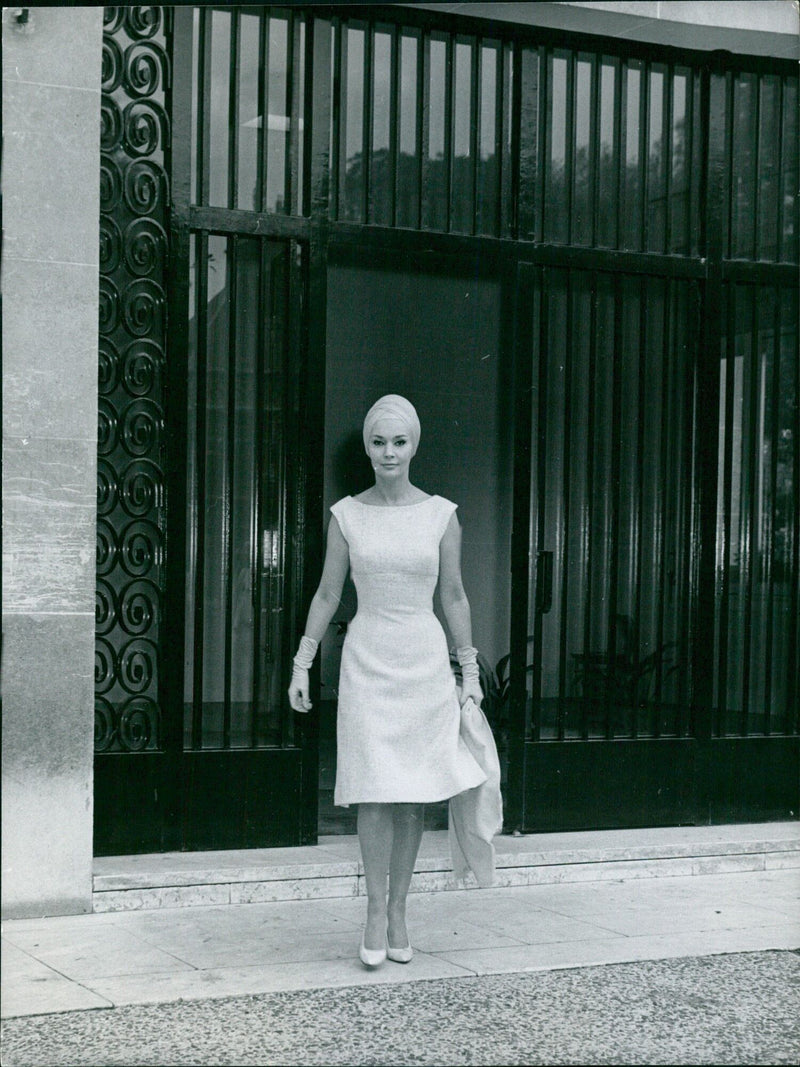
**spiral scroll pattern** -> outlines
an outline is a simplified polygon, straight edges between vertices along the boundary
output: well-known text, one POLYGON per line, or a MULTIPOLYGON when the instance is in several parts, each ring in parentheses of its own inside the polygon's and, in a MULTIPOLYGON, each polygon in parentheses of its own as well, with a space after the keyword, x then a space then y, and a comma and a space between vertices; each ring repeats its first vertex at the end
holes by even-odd
POLYGON ((166 95, 170 85, 169 39, 172 23, 171 9, 155 6, 105 7, 102 69, 100 191, 100 311, 97 500, 95 719, 95 749, 99 752, 149 752, 161 748, 159 693, 165 565, 164 389, 165 385, 165 273, 168 256, 169 136, 166 95))
POLYGON ((124 194, 127 207, 136 214, 152 216, 161 212, 165 208, 167 179, 163 170, 151 160, 135 160, 126 167, 124 179, 124 194))
POLYGON ((110 156, 104 155, 101 157, 100 176, 100 200, 101 218, 115 211, 119 205, 122 194, 123 183, 119 169, 115 161, 110 156))

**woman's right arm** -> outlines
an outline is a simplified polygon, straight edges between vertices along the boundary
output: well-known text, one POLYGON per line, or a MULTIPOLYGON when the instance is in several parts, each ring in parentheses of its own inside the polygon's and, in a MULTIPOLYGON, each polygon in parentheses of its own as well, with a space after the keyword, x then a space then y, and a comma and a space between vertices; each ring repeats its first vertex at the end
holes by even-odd
MULTIPOLYGON (((316 646, 322 639, 341 601, 342 590, 349 566, 349 551, 348 546, 335 517, 331 517, 328 530, 325 559, 321 579, 310 605, 304 635, 316 646)), ((308 670, 299 669, 295 665, 289 690, 290 704, 295 711, 308 712, 312 706, 309 699, 308 670)))

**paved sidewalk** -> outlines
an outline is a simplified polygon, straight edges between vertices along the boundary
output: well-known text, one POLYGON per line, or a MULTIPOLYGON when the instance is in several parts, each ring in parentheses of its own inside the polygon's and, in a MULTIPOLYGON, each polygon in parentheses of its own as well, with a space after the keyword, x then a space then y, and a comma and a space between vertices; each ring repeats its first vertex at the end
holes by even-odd
POLYGON ((277 993, 27 1017, 5 1021, 3 1028, 4 1067, 201 1067, 289 1065, 296 1067, 416 1066, 437 1067, 579 1064, 713 1064, 794 1065, 800 1062, 800 1016, 798 1012, 799 955, 789 952, 758 952, 610 965, 575 969, 277 993))
POLYGON ((369 972, 356 959, 366 901, 358 897, 128 911, 81 916, 9 921, 2 926, 2 1014, 7 1017, 323 988, 384 986, 520 972, 527 973, 618 963, 770 950, 797 950, 800 946, 800 868, 704 875, 592 881, 413 894, 409 900, 409 930, 417 954, 408 966, 387 963, 369 972))

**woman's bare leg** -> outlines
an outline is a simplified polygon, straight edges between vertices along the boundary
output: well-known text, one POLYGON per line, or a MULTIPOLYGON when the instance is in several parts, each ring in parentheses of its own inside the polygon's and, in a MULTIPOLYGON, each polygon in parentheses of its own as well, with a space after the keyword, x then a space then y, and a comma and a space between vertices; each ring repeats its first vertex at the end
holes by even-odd
POLYGON ((358 806, 357 829, 365 873, 365 878, 368 900, 364 943, 365 949, 380 950, 385 947, 387 916, 387 876, 393 851, 393 804, 363 803, 358 806))
POLYGON ((423 804, 393 804, 393 837, 389 869, 388 930, 388 943, 394 948, 406 948, 409 944, 405 919, 406 901, 423 831, 423 804))

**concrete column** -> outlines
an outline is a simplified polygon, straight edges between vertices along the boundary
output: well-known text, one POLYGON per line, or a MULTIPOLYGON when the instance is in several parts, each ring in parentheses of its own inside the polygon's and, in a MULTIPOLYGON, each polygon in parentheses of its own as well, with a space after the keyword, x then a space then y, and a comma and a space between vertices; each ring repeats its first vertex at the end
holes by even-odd
POLYGON ((93 799, 93 691, 98 330, 99 147, 103 7, 3 8, 3 329, 3 567, 2 906, 5 917, 76 913, 91 911, 93 799))

